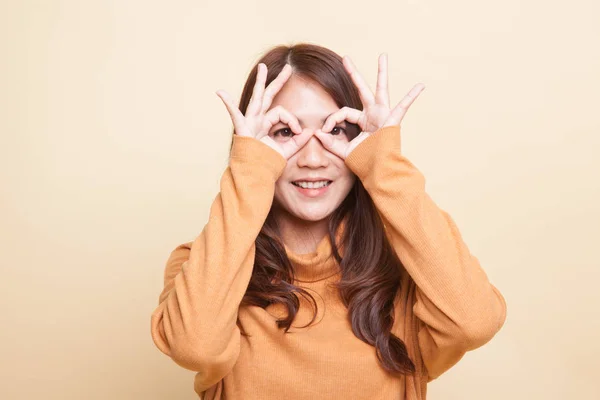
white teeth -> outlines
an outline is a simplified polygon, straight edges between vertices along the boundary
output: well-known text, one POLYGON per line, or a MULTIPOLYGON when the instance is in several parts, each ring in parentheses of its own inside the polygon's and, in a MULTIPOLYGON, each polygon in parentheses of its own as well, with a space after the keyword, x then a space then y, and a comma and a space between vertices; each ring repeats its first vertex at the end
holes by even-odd
POLYGON ((295 185, 303 188, 316 189, 324 187, 329 185, 330 181, 307 182, 300 181, 296 182, 291 183, 295 185))

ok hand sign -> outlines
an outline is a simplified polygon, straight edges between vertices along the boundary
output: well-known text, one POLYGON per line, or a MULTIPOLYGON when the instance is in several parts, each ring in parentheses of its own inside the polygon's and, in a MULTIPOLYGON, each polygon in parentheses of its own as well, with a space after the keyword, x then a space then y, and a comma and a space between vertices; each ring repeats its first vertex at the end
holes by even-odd
POLYGON ((325 122, 321 130, 315 133, 325 148, 345 160, 352 150, 373 133, 383 127, 395 125, 399 125, 410 106, 425 87, 422 83, 416 84, 394 109, 390 109, 388 87, 388 75, 387 54, 383 53, 379 57, 376 93, 372 92, 347 55, 343 59, 343 63, 353 82, 357 88, 363 105, 363 111, 348 107, 344 107, 329 117, 325 122), (350 142, 339 140, 333 135, 328 134, 337 124, 344 121, 348 121, 358 125, 363 131, 350 142))
POLYGON ((223 101, 233 121, 235 134, 242 136, 249 136, 261 141, 277 151, 287 160, 308 142, 312 135, 309 130, 303 131, 296 117, 287 110, 281 106, 277 106, 267 111, 271 105, 274 98, 291 75, 292 67, 287 63, 276 78, 265 88, 267 73, 267 66, 263 63, 259 63, 257 67, 257 74, 252 96, 244 116, 227 92, 219 89, 216 93, 223 101), (281 143, 274 140, 268 135, 270 128, 280 121, 288 125, 294 134, 290 139, 281 143))

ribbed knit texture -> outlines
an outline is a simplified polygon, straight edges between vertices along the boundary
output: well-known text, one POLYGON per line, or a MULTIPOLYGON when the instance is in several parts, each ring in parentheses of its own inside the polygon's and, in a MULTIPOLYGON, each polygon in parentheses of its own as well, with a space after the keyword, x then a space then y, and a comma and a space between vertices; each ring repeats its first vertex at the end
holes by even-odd
POLYGON ((363 183, 384 221, 386 234, 404 266, 402 288, 396 297, 393 333, 405 342, 411 358, 425 374, 421 377, 393 377, 380 366, 374 348, 358 339, 352 332, 347 310, 330 284, 339 279, 339 266, 331 255, 331 245, 327 236, 321 239, 315 252, 310 254, 296 254, 284 246, 295 270, 298 285, 308 290, 318 303, 316 322, 306 328, 313 311, 308 301, 300 297, 301 308, 288 334, 276 327, 276 319, 285 315, 286 309, 279 304, 263 309, 256 307, 239 307, 252 273, 256 238, 267 216, 273 200, 275 182, 284 170, 286 161, 278 152, 254 138, 234 136, 230 162, 221 179, 220 190, 212 204, 208 222, 196 240, 177 246, 166 262, 164 287, 151 320, 152 338, 159 349, 183 367, 197 372, 194 383, 194 390, 205 399, 289 399, 387 399, 410 400, 425 399, 427 384, 459 361, 467 351, 475 349, 488 342, 502 326, 506 317, 506 304, 501 294, 489 281, 477 258, 470 253, 451 217, 437 206, 425 191, 425 179, 418 169, 401 154, 399 126, 381 128, 356 147, 344 162, 363 183), (238 315, 244 328, 251 336, 241 336, 235 320, 238 315))

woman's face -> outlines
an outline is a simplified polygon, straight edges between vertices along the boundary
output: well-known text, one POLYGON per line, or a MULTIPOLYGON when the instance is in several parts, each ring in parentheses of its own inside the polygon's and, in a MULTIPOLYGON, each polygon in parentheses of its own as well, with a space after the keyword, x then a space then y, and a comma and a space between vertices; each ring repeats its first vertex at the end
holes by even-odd
MULTIPOLYGON (((277 210, 306 221, 319 221, 329 216, 344 200, 354 184, 356 177, 340 158, 325 149, 317 137, 313 136, 298 152, 288 159, 286 167, 275 185, 274 204, 277 210)), ((281 105, 298 119, 302 129, 314 131, 322 127, 326 118, 339 109, 332 97, 321 87, 315 83, 293 74, 274 99, 270 108, 281 105)), ((279 122, 269 130, 269 136, 279 142, 287 141, 294 134, 284 122, 279 122)), ((330 133, 338 140, 347 141, 352 138, 352 125, 345 122, 336 126, 330 133)))

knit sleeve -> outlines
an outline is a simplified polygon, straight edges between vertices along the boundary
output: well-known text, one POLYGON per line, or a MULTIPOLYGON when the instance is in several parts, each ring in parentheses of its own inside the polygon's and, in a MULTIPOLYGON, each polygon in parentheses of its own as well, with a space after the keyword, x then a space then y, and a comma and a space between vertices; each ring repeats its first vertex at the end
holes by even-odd
POLYGON ((353 150, 345 160, 346 165, 357 175, 372 198, 385 226, 386 234, 405 269, 416 285, 412 310, 415 320, 407 322, 418 327, 415 332, 422 361, 427 370, 429 381, 436 378, 460 360, 467 351, 475 349, 488 342, 503 325, 506 317, 506 303, 500 292, 489 281, 477 258, 471 254, 455 223, 449 214, 439 208, 425 191, 425 178, 417 168, 400 153, 400 126, 383 127, 374 133, 353 150))
POLYGON ((159 297, 159 304, 151 316, 151 335, 157 347, 182 367, 198 372, 196 385, 207 388, 218 382, 232 369, 238 358, 240 346, 240 331, 236 324, 238 309, 249 283, 253 268, 255 252, 255 240, 266 219, 273 200, 275 183, 285 167, 286 161, 278 152, 254 138, 234 135, 229 164, 220 179, 220 190, 211 204, 208 220, 200 234, 192 242, 180 245, 172 251, 167 261, 164 276, 164 288, 159 297))

